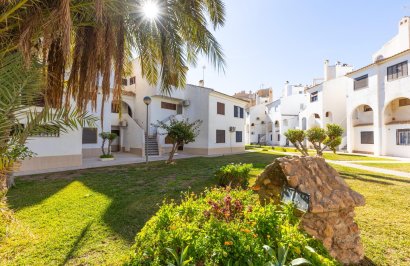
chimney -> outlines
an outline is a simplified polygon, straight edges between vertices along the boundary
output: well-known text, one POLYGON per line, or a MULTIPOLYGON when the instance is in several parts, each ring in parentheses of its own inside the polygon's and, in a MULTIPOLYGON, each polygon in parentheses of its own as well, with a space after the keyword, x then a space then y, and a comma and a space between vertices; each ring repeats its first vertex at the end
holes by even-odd
POLYGON ((324 81, 327 81, 329 78, 329 72, 328 74, 329 69, 328 71, 329 60, 325 60, 324 65, 324 81))
POLYGON ((199 86, 204 87, 204 80, 199 80, 199 86))

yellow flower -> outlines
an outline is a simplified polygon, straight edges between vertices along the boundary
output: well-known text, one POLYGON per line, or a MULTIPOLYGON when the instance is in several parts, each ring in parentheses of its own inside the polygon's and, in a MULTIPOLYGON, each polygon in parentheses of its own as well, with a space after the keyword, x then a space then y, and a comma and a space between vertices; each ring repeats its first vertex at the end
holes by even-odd
POLYGON ((169 229, 174 230, 178 228, 174 225, 173 225, 169 227, 171 228, 169 229))
POLYGON ((295 247, 294 251, 298 254, 301 254, 301 252, 300 248, 296 247, 295 247))
POLYGON ((242 232, 249 233, 252 231, 248 229, 241 229, 242 232))
POLYGON ((233 242, 231 241, 225 241, 224 244, 225 246, 229 246, 233 245, 233 242))

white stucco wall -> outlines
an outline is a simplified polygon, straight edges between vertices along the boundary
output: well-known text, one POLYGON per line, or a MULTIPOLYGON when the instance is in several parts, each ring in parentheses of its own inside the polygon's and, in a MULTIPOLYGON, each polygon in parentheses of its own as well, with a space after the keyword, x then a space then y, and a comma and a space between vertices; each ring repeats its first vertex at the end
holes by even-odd
POLYGON ((223 95, 215 92, 211 92, 209 96, 209 108, 208 112, 209 116, 209 131, 208 140, 209 148, 221 148, 240 147, 244 147, 245 143, 245 109, 244 112, 244 118, 238 118, 234 117, 234 105, 245 108, 246 102, 229 97, 223 95), (225 143, 216 143, 216 130, 225 130, 225 143), (236 132, 229 132, 229 127, 235 127, 237 131, 242 131, 242 142, 236 142, 236 132), (217 102, 225 103, 225 115, 217 114, 217 102))

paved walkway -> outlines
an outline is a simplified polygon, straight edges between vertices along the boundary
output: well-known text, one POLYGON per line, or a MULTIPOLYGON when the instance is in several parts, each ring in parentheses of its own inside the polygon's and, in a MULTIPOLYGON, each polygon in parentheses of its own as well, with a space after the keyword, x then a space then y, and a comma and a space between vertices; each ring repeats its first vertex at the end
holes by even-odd
MULTIPOLYGON (((348 167, 350 167, 367 171, 375 172, 384 174, 388 175, 392 175, 402 177, 410 178, 410 173, 406 172, 399 171, 380 168, 368 166, 361 165, 352 163, 349 161, 339 161, 325 160, 330 163, 348 167)), ((363 162, 361 161, 354 161, 357 163, 363 162)), ((383 163, 386 162, 385 160, 383 163)), ((400 162, 403 163, 403 161, 400 162)))
MULTIPOLYGON (((77 166, 65 167, 48 169, 28 171, 22 171, 15 173, 15 176, 20 176, 38 174, 69 171, 72 170, 76 170, 93 168, 114 166, 121 165, 133 164, 138 163, 145 163, 145 157, 141 157, 130 153, 114 153, 116 159, 111 161, 100 161, 97 157, 89 158, 84 158, 81 166, 77 166)), ((163 161, 169 158, 167 156, 150 156, 148 161, 163 161)), ((197 155, 178 154, 174 156, 174 159, 179 159, 197 157, 197 155)))

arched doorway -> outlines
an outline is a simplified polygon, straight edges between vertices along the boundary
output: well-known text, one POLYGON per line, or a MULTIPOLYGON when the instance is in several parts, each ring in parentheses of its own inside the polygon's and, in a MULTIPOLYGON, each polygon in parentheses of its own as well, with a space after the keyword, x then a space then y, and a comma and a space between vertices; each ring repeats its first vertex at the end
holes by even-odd
POLYGON ((313 114, 311 114, 308 121, 308 128, 319 127, 321 127, 321 118, 319 114, 315 113, 313 114))
POLYGON ((363 104, 356 107, 351 114, 351 125, 350 125, 352 132, 352 138, 351 142, 352 147, 352 151, 356 152, 365 153, 374 153, 374 112, 372 107, 365 104, 363 104))
POLYGON ((333 116, 332 112, 328 111, 325 113, 325 125, 328 124, 334 123, 333 122, 333 116))
POLYGON ((410 157, 410 98, 401 97, 393 100, 385 106, 383 113, 382 122, 382 154, 386 155, 395 156, 410 157))

